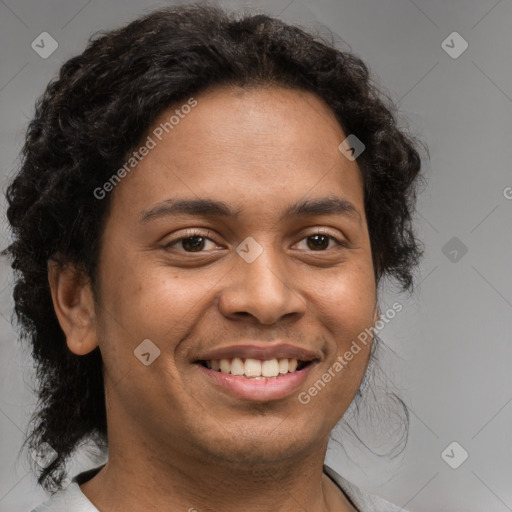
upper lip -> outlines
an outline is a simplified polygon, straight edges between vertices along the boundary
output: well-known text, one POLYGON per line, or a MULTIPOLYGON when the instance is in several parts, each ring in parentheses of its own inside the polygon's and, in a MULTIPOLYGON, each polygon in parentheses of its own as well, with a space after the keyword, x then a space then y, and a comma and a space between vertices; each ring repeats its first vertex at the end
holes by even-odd
POLYGON ((257 343, 243 344, 220 347, 201 354, 196 361, 202 361, 226 359, 231 359, 237 357, 244 359, 250 358, 262 360, 277 359, 296 359, 302 361, 311 361, 320 359, 320 356, 315 352, 289 344, 276 344, 270 345, 266 343, 259 344, 257 343))

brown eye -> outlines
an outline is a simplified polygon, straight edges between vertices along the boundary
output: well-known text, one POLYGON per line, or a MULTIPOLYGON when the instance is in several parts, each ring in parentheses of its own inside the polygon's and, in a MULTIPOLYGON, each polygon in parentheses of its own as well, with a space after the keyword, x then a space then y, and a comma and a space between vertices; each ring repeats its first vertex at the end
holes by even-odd
POLYGON ((178 242, 181 242, 183 248, 188 252, 197 252, 201 251, 204 247, 205 242, 206 238, 201 236, 190 236, 192 237, 183 238, 178 242))
POLYGON ((316 234, 307 237, 307 241, 312 241, 312 243, 308 243, 308 247, 313 250, 323 249, 327 248, 332 237, 322 234, 316 234))
POLYGON ((306 241, 306 248, 311 251, 320 252, 327 252, 331 250, 339 249, 343 247, 347 247, 347 245, 342 239, 340 240, 334 236, 327 233, 321 232, 316 232, 305 237, 300 241, 306 241), (331 241, 335 243, 330 247, 328 246, 331 241))
POLYGON ((195 253, 202 253, 208 240, 210 242, 215 246, 216 246, 215 242, 209 237, 205 236, 201 233, 195 233, 192 231, 186 236, 181 237, 173 240, 165 245, 165 249, 170 249, 177 250, 180 252, 195 253))

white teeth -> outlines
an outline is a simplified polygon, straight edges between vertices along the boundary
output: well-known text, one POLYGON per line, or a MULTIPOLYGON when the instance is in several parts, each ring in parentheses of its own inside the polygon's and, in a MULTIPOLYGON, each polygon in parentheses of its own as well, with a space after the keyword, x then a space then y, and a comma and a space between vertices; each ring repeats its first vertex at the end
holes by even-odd
POLYGON ((280 374, 279 373, 279 364, 277 359, 274 359, 270 360, 266 360, 262 363, 261 368, 261 372, 262 376, 267 377, 275 377, 280 374))
POLYGON ((244 375, 244 364, 241 358, 234 358, 231 363, 231 367, 230 371, 232 375, 237 375, 239 376, 244 375))
POLYGON ((230 373, 231 365, 230 361, 226 359, 221 359, 219 364, 220 366, 220 371, 223 373, 230 373))
POLYGON ((287 358, 264 360, 259 360, 251 358, 244 359, 236 357, 232 359, 212 360, 206 361, 206 366, 210 369, 224 373, 251 378, 259 380, 295 372, 299 363, 297 359, 285 359, 287 358))
POLYGON ((251 359, 249 358, 245 360, 244 367, 244 372, 245 376, 250 377, 258 377, 263 374, 262 373, 262 365, 261 361, 255 359, 251 359))

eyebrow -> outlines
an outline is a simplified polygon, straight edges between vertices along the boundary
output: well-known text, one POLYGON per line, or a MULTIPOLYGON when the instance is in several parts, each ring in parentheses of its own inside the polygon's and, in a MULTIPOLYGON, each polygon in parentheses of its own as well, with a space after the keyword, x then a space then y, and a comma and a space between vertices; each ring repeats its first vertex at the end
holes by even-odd
MULTIPOLYGON (((192 216, 229 217, 238 218, 243 209, 234 209, 224 202, 211 199, 167 199, 147 210, 143 210, 138 218, 141 223, 145 223, 152 219, 170 216, 188 215, 192 216)), ((302 217, 324 215, 344 215, 362 223, 361 215, 353 204, 347 200, 336 196, 330 196, 309 200, 303 200, 289 206, 282 212, 281 219, 286 220, 295 217, 302 217)))

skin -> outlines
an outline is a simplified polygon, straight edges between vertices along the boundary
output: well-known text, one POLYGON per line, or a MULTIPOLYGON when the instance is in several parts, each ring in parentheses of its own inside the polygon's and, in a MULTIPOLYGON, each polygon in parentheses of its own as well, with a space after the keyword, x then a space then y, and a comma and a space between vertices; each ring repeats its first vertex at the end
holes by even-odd
MULTIPOLYGON (((306 405, 299 403, 296 392, 281 400, 255 402, 243 400, 215 388, 192 362, 195 356, 212 348, 257 340, 287 342, 322 354, 300 391, 306 391, 345 353, 359 334, 378 320, 376 286, 363 199, 363 181, 356 161, 349 161, 337 148, 346 136, 328 106, 313 93, 281 88, 230 88, 213 89, 196 97, 198 103, 112 191, 111 207, 102 238, 96 303, 88 281, 70 265, 63 268, 51 266, 49 275, 55 309, 71 351, 82 356, 99 345, 103 357, 108 427, 109 457, 107 465, 80 488, 101 512, 146 510, 253 511, 350 511, 356 509, 322 471, 329 435, 356 395, 367 366, 371 344, 361 345, 361 351, 306 405), (180 216, 159 216, 142 223, 139 215, 168 198, 212 198, 242 209, 239 218, 180 216), (334 195, 352 202, 361 219, 336 213, 281 219, 282 208, 297 201, 334 195), (234 250, 249 235, 264 249, 261 255, 249 265, 234 250), (162 353, 147 367, 134 356, 134 349, 149 338, 162 353), (195 239, 172 243, 193 228, 204 238, 199 253, 189 249, 195 239), (311 239, 319 227, 348 246, 344 247, 327 237, 316 249, 311 239)), ((163 113, 154 126, 169 118, 176 106, 163 113)))

